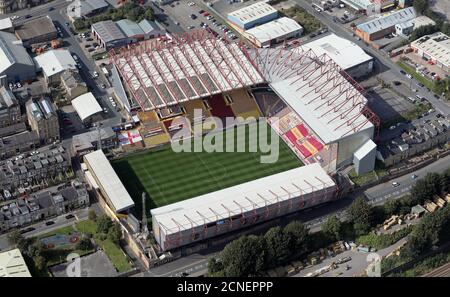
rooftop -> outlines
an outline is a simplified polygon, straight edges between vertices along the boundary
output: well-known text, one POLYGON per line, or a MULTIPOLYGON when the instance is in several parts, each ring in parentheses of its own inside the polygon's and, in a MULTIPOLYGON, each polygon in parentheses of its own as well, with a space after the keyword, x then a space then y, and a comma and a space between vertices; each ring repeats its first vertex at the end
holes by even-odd
POLYGON ((0 277, 31 277, 31 275, 23 257, 19 249, 14 249, 8 251, 0 252, 0 277))
POLYGON ((12 92, 12 91, 3 86, 1 87, 0 88, 0 110, 6 108, 10 108, 18 105, 18 102, 15 96, 12 92))
POLYGON ((94 12, 95 11, 107 8, 109 4, 103 0, 74 0, 67 8, 67 14, 75 18, 78 18, 86 16, 94 12))
POLYGON ((279 38, 292 33, 299 31, 303 31, 303 27, 294 20, 290 18, 286 17, 281 18, 277 19, 262 25, 260 25, 246 31, 247 34, 251 35, 255 38, 261 43, 269 41, 273 39, 279 38))
POLYGON ((301 46, 306 50, 310 49, 318 56, 323 54, 327 54, 331 59, 343 69, 345 70, 368 61, 373 60, 373 58, 357 45, 351 41, 340 37, 334 34, 331 34, 307 43, 301 46))
POLYGON ((14 34, 6 32, 0 31, 0 73, 2 73, 10 67, 15 64, 24 64, 34 68, 34 62, 25 49, 14 34))
POLYGON ((26 22, 21 25, 15 32, 19 39, 26 41, 35 37, 49 34, 54 33, 56 34, 57 32, 56 28, 52 20, 49 16, 42 16, 44 17, 37 18, 26 22))
POLYGON ((372 34, 380 31, 394 26, 397 24, 412 20, 416 17, 416 13, 413 7, 409 7, 404 9, 394 11, 391 13, 382 15, 376 18, 356 26, 361 31, 367 32, 368 34, 372 34))
POLYGON ((228 17, 232 17, 237 19, 241 22, 245 24, 257 20, 261 18, 278 12, 276 9, 267 3, 262 1, 245 7, 232 12, 228 14, 228 17))
POLYGON ((54 104, 47 98, 43 97, 39 99, 31 99, 26 103, 27 112, 32 115, 35 119, 35 120, 39 121, 43 119, 49 119, 52 117, 57 116, 56 112, 56 108, 54 104))
POLYGON ((436 60, 448 67, 450 67, 450 37, 441 32, 438 32, 431 35, 427 35, 420 38, 411 43, 411 46, 419 49, 436 60))
POLYGON ((128 209, 134 206, 134 202, 117 175, 111 165, 109 161, 101 150, 97 150, 84 156, 84 160, 88 163, 93 175, 94 175, 99 185, 106 194, 113 207, 116 212, 120 212, 128 209))
POLYGON ((276 174, 210 193, 186 200, 175 203, 151 210, 151 215, 160 225, 166 234, 176 233, 180 229, 191 229, 192 225, 201 226, 207 223, 213 222, 230 217, 230 212, 236 214, 273 204, 294 197, 298 197, 312 192, 335 187, 335 183, 320 166, 319 164, 315 163, 276 174))
POLYGON ((105 43, 111 42, 117 40, 124 39, 127 37, 126 36, 115 23, 111 20, 106 20, 108 21, 103 21, 92 24, 92 27, 95 31, 105 43))
POLYGON ((76 70, 76 63, 69 51, 64 49, 59 49, 57 50, 51 50, 44 53, 34 58, 39 68, 41 68, 46 77, 50 77, 54 75, 62 72, 69 69, 76 70))
POLYGON ((122 19, 122 20, 117 21, 116 24, 122 31, 127 37, 132 37, 142 35, 144 35, 144 32, 140 26, 136 23, 130 20, 126 19, 122 19))
POLYGON ((83 121, 89 117, 100 112, 102 112, 102 109, 97 100, 91 92, 90 92, 79 96, 71 101, 72 105, 82 121, 83 121))

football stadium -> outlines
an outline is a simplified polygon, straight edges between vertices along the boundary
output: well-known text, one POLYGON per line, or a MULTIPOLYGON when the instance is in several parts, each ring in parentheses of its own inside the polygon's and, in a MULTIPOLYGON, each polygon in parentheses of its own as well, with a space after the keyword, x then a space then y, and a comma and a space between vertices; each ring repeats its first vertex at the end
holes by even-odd
MULTIPOLYGON (((311 50, 296 46, 289 48, 253 48, 243 44, 218 39, 205 30, 199 30, 165 39, 154 39, 110 51, 110 58, 128 100, 130 114, 139 118, 141 135, 148 150, 112 161, 113 167, 138 208, 142 191, 148 193, 153 232, 162 251, 170 250, 231 231, 257 224, 280 216, 336 199, 338 186, 332 177, 341 169, 353 163, 358 174, 374 170, 376 144, 372 140, 379 129, 379 118, 368 108, 363 89, 330 58, 325 54, 318 56, 311 50), (279 157, 277 163, 260 163, 262 152, 174 152, 169 144, 180 139, 194 141, 212 129, 207 123, 211 116, 222 121, 223 130, 224 136, 238 128, 234 125, 229 125, 226 118, 263 118, 258 121, 265 121, 279 137, 279 157)), ((251 146, 253 142, 237 137, 236 141, 251 146)))

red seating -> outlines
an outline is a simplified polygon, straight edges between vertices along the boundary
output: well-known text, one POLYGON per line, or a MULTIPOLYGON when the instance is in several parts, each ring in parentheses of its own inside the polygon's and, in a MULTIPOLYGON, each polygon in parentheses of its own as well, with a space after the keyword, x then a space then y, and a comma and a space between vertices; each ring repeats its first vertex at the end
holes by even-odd
POLYGON ((224 98, 219 94, 220 95, 215 95, 211 97, 213 98, 208 99, 209 104, 211 107, 211 113, 212 115, 220 118, 223 119, 227 117, 235 117, 233 111, 230 106, 226 105, 224 98))
POLYGON ((296 145, 296 146, 301 153, 305 158, 309 158, 307 157, 311 156, 311 152, 304 147, 303 145, 299 144, 296 145))
POLYGON ((311 145, 319 151, 323 148, 323 144, 319 142, 316 138, 312 137, 311 136, 308 140, 311 145))
POLYGON ((297 139, 295 135, 294 135, 292 131, 289 131, 285 134, 286 136, 290 141, 294 146, 297 142, 297 139))
POLYGON ((303 136, 304 137, 308 136, 309 134, 308 130, 306 128, 303 124, 300 124, 295 127, 298 129, 298 130, 303 136))

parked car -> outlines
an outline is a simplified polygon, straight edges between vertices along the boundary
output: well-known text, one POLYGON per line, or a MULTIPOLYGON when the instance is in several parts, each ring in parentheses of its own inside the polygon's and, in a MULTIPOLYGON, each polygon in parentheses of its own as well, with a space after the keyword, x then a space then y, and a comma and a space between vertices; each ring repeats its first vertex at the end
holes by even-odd
POLYGON ((417 175, 416 174, 412 174, 411 177, 412 179, 416 179, 417 177, 417 175))
POLYGON ((69 214, 64 217, 67 219, 71 219, 75 217, 73 214, 69 214))
POLYGON ((401 74, 406 75, 406 72, 404 70, 400 70, 400 72, 401 74))
POLYGON ((194 14, 191 14, 190 17, 193 21, 194 20, 198 17, 194 14))
POLYGON ((397 182, 392 182, 392 186, 394 187, 398 187, 400 184, 397 182))
POLYGON ((55 224, 55 222, 53 221, 48 221, 44 223, 46 224, 44 225, 49 226, 55 224))
POLYGON ((400 81, 399 81, 394 81, 393 84, 397 86, 402 84, 401 83, 400 81))

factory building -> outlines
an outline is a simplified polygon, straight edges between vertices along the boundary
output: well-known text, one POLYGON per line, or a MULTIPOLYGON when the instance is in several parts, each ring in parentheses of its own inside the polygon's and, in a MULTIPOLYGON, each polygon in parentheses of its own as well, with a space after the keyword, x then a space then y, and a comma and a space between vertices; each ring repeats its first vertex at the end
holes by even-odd
POLYGON ((248 6, 232 12, 228 14, 227 19, 230 23, 241 30, 247 30, 252 28, 266 23, 278 18, 278 11, 270 5, 265 2, 259 2, 248 6))

